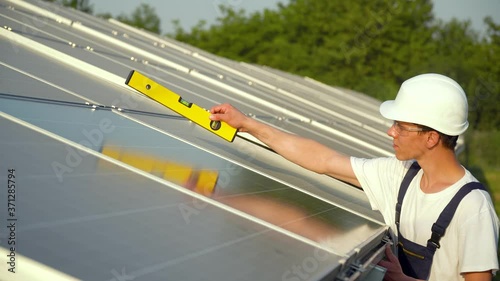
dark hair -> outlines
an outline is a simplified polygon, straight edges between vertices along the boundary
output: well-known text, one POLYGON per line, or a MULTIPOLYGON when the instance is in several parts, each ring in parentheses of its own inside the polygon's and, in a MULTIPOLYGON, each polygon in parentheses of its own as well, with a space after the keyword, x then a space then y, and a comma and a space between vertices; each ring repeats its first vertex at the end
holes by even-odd
POLYGON ((458 136, 453 136, 447 135, 431 128, 426 126, 416 124, 421 128, 422 128, 422 132, 432 131, 436 131, 439 135, 442 143, 444 147, 449 149, 454 150, 456 146, 458 140, 458 136))

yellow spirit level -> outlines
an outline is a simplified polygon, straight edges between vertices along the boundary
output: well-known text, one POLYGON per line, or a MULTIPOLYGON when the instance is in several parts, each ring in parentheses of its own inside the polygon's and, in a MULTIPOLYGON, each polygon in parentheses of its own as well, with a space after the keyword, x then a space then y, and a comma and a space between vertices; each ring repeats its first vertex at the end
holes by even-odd
POLYGON ((224 122, 218 121, 212 121, 209 119, 210 113, 206 110, 193 103, 186 101, 182 97, 147 77, 136 71, 132 70, 129 75, 125 83, 125 84, 174 111, 222 138, 232 143, 238 131, 224 122))

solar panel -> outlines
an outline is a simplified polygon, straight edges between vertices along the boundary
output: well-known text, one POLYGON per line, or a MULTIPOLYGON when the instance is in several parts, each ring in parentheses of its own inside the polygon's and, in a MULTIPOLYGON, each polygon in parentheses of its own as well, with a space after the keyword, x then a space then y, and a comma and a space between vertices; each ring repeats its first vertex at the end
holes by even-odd
MULTIPOLYGON (((307 171, 285 160, 264 146, 256 144, 239 133, 233 143, 229 143, 126 86, 125 81, 130 70, 135 69, 204 108, 223 102, 231 102, 244 112, 275 127, 311 138, 351 155, 371 157, 391 154, 384 132, 387 125, 374 109, 377 102, 340 89, 330 88, 317 82, 270 69, 229 61, 181 43, 131 28, 113 20, 107 21, 45 2, 0 0, 0 49, 0 120, 2 131, 0 138, 0 180, 7 183, 9 170, 16 172, 16 225, 15 232, 18 278, 45 280, 42 274, 58 274, 62 281, 71 278, 86 280, 284 280, 320 280, 335 278, 342 280, 381 280, 369 274, 380 256, 388 232, 380 214, 371 210, 369 203, 362 191, 332 178, 307 171), (23 271, 23 264, 39 273, 34 277, 23 271), (366 130, 375 133, 376 137, 367 138, 366 130), (304 104, 315 109, 304 112, 304 104)), ((7 192, 0 192, 1 208, 7 210, 9 197, 7 192)), ((8 239, 0 239, 1 252, 10 253, 8 239)), ((9 271, 0 271, 0 279, 10 279, 9 271)), ((1 221, 8 222, 8 213, 2 212, 1 221)))
MULTIPOLYGON (((72 170, 61 179, 52 171, 58 160, 67 158, 72 148, 79 155, 85 153, 77 148, 10 121, 2 118, 1 125, 5 133, 1 138, 2 147, 8 145, 9 150, 1 152, 9 161, 8 166, 2 162, 3 170, 14 168, 18 179, 17 204, 19 221, 16 233, 18 244, 18 253, 82 280, 112 280, 114 271, 121 273, 123 268, 128 276, 137 277, 153 280, 162 278, 200 280, 226 279, 230 280, 279 279, 281 273, 303 259, 303 253, 314 253, 315 247, 211 205, 192 205, 199 213, 190 217, 183 216, 182 206, 189 206, 192 201, 191 197, 165 185, 117 166, 110 165, 101 168, 99 157, 88 153, 80 162, 62 162, 72 170), (271 270, 267 264, 272 264, 277 270, 271 270), (210 270, 211 267, 225 270, 210 270)), ((329 252, 321 266, 323 270, 334 268, 340 257, 329 252)), ((23 266, 20 258, 18 270, 22 272, 23 266)))

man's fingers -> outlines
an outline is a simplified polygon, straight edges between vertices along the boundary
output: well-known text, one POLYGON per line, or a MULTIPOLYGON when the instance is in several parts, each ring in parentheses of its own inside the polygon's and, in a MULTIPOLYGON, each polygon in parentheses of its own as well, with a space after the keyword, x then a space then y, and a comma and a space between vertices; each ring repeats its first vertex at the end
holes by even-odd
POLYGON ((220 104, 222 105, 217 105, 212 107, 209 112, 211 113, 209 117, 210 120, 219 121, 221 120, 221 115, 226 113, 227 107, 227 105, 225 104, 220 104))
POLYGON ((209 119, 215 121, 219 121, 219 119, 217 115, 218 114, 213 114, 213 113, 209 115, 209 119))
POLYGON ((219 105, 215 105, 217 106, 213 106, 210 110, 211 115, 212 114, 219 113, 221 110, 221 106, 219 105))
POLYGON ((385 253, 388 260, 389 258, 389 261, 394 262, 398 260, 398 259, 393 253, 391 250, 390 246, 388 244, 386 247, 385 253))
POLYGON ((213 121, 224 121, 222 117, 223 117, 223 114, 219 113, 212 113, 214 114, 210 114, 209 119, 213 121))
POLYGON ((232 106, 226 103, 225 104, 221 104, 213 106, 210 110, 210 113, 214 114, 215 113, 226 113, 228 109, 232 108, 230 107, 232 106))
POLYGON ((378 263, 378 265, 382 267, 387 268, 391 265, 391 262, 383 260, 380 260, 378 263))

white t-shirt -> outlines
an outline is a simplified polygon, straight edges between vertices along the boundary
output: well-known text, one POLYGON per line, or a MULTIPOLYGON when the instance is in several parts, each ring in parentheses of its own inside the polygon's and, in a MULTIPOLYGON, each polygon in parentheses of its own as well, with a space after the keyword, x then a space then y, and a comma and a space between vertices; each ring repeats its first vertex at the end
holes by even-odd
MULTIPOLYGON (((459 273, 466 272, 477 272, 491 270, 495 273, 498 269, 497 245, 498 241, 499 221, 488 192, 480 190, 472 190, 461 202, 458 206, 454 216, 440 241, 441 248, 437 249, 434 257, 429 280, 433 281, 454 280, 465 280, 459 273)), ((356 176, 369 199, 372 209, 379 210, 382 214, 386 224, 390 226, 393 232, 397 233, 395 222, 395 209, 399 188, 404 176, 411 165, 413 161, 400 161, 393 157, 389 158, 363 159, 351 157, 351 163, 356 176)), ((463 178, 451 186, 439 192, 431 194, 426 194, 420 190, 420 183, 423 173, 422 168, 412 181, 403 200, 400 221, 400 230, 402 235, 409 240, 424 246, 431 235, 431 227, 445 207, 460 188, 468 182, 477 181, 471 173, 464 168, 466 172, 463 178)))

